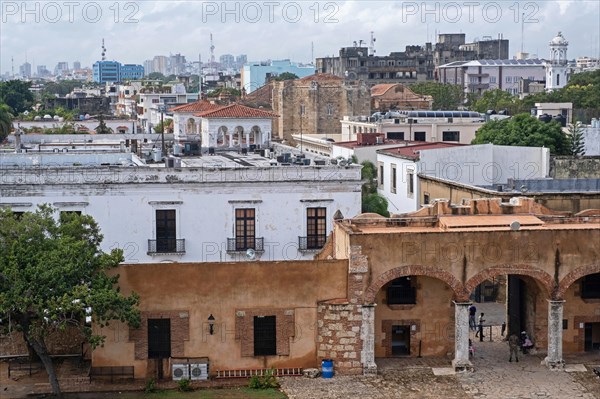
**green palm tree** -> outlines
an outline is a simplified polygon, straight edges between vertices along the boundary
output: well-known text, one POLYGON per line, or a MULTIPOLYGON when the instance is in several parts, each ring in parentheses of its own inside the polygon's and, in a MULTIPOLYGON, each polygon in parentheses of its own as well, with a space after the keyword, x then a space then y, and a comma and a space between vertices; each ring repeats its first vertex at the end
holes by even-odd
POLYGON ((0 103, 0 143, 4 141, 7 136, 9 135, 12 129, 12 125, 13 115, 11 114, 11 110, 9 106, 3 103, 0 103))

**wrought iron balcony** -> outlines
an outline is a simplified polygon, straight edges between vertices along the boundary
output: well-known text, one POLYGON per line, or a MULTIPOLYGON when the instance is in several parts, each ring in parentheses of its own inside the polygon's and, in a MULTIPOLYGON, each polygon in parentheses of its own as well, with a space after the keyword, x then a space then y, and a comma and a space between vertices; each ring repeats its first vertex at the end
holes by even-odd
POLYGON ((299 236, 299 250, 317 250, 322 249, 326 241, 326 235, 316 235, 312 236, 303 237, 299 236))
POLYGON ((389 286, 387 289, 387 305, 393 305, 416 304, 416 287, 407 287, 389 286))
POLYGON ((252 249, 258 252, 264 252, 264 238, 262 237, 258 238, 254 237, 237 237, 235 238, 227 238, 227 252, 242 252, 247 250, 252 249))
POLYGON ((185 253, 185 239, 148 239, 148 254, 181 254, 185 253))

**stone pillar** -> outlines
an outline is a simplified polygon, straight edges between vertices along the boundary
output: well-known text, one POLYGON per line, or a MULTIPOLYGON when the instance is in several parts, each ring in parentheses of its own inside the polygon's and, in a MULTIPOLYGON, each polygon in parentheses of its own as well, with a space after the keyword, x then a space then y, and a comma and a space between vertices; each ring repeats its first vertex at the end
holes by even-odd
POLYGON ((233 133, 230 133, 228 134, 229 138, 229 143, 228 147, 232 147, 234 146, 233 141, 233 133))
POLYGON ((250 133, 244 133, 245 137, 245 142, 247 147, 249 147, 250 141, 250 133))
POLYGON ((472 364, 469 359, 469 331, 468 312, 468 308, 471 304, 471 302, 454 302, 455 308, 455 357, 452 363, 456 371, 469 371, 473 369, 472 364))
POLYGON ((375 340, 375 304, 372 305, 363 305, 362 310, 362 316, 361 337, 363 344, 361 355, 361 361, 363 368, 363 375, 377 375, 377 366, 375 362, 375 350, 374 346, 375 340))
POLYGON ((549 369, 560 369, 564 368, 564 362, 562 356, 562 331, 563 309, 564 300, 549 300, 548 317, 548 345, 547 356, 543 362, 549 369))

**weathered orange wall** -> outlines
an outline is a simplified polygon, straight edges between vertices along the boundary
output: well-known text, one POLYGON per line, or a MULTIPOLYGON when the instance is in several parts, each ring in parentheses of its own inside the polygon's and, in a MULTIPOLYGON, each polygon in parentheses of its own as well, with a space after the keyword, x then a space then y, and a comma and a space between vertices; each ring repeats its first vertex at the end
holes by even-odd
MULTIPOLYGON (((120 285, 124 294, 134 291, 141 296, 140 310, 154 313, 179 311, 183 317, 189 317, 189 340, 185 342, 185 357, 209 357, 211 370, 223 369, 275 367, 316 367, 316 311, 317 301, 346 297, 347 287, 347 261, 341 260, 321 261, 175 264, 144 264, 120 266, 117 271, 120 275, 120 285), (235 340, 235 324, 236 310, 249 308, 290 309, 294 311, 295 321, 295 336, 291 339, 290 356, 241 357, 240 340, 235 340), (215 319, 215 335, 209 335, 207 318, 211 313, 215 319)), ((136 377, 145 378, 148 360, 135 360, 133 342, 129 342, 129 329, 118 322, 101 330, 107 335, 105 347, 93 351, 93 366, 135 365, 136 377)))

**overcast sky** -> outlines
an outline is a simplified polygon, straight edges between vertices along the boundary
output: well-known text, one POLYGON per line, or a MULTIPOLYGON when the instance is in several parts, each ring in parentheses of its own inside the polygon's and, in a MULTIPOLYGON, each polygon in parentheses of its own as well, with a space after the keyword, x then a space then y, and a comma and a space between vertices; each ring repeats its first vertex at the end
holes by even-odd
POLYGON ((209 57, 209 34, 213 34, 216 60, 223 54, 246 54, 251 61, 288 58, 300 62, 311 62, 311 43, 314 43, 314 57, 337 54, 340 48, 361 40, 368 45, 371 30, 376 36, 376 55, 385 55, 393 51, 404 51, 404 46, 436 41, 435 33, 465 33, 468 41, 486 36, 497 38, 499 34, 510 41, 510 56, 521 50, 521 28, 524 27, 523 50, 543 58, 549 56, 548 43, 560 30, 569 42, 568 57, 573 59, 579 56, 598 56, 600 36, 600 0, 544 1, 441 1, 437 2, 407 1, 229 1, 100 1, 58 0, 54 2, 39 1, 0 1, 0 72, 10 72, 12 56, 16 73, 26 59, 35 66, 42 64, 52 71, 59 61, 80 61, 83 66, 90 66, 101 57, 101 40, 105 39, 108 60, 140 64, 156 55, 183 54, 189 61, 198 59, 199 53, 206 62, 209 57))

